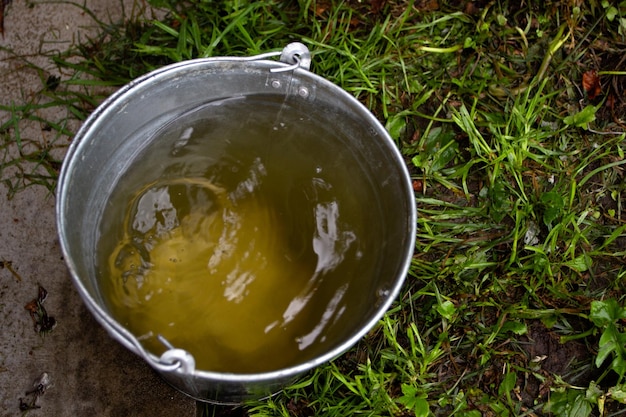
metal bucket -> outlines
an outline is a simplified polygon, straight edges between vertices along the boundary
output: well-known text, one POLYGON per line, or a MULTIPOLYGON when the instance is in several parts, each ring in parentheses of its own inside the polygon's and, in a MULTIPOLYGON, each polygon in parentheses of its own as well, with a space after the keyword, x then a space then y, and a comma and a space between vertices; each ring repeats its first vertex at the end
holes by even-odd
MULTIPOLYGON (((164 67, 135 80, 110 97, 89 117, 75 137, 63 165, 57 192, 57 219, 62 250, 74 283, 88 308, 110 335, 146 361, 172 386, 198 400, 227 404, 272 395, 303 373, 345 352, 376 324, 398 293, 410 264, 414 246, 416 219, 413 191, 403 159, 385 130, 365 107, 339 87, 309 72, 310 56, 304 45, 295 42, 281 52, 245 58, 225 57, 192 60, 164 67), (341 275, 347 282, 341 289, 357 302, 344 306, 336 289, 328 293, 326 303, 334 308, 323 320, 324 349, 282 368, 247 373, 197 369, 194 355, 163 338, 164 352, 157 356, 146 349, 139 338, 112 316, 98 281, 103 278, 97 262, 98 241, 103 233, 102 219, 106 210, 117 210, 126 203, 111 198, 119 182, 132 178, 128 191, 165 174, 160 159, 177 151, 184 158, 189 131, 182 128, 175 136, 159 139, 164 126, 176 130, 176 122, 190 114, 198 121, 216 112, 213 122, 219 124, 224 117, 218 104, 226 100, 246 102, 251 96, 261 100, 259 109, 274 115, 274 129, 284 144, 298 146, 298 134, 305 130, 314 138, 318 129, 320 139, 310 156, 311 164, 305 159, 295 165, 307 165, 315 186, 320 170, 327 170, 328 182, 333 183, 332 169, 342 169, 341 160, 356 160, 352 181, 334 184, 334 188, 343 188, 350 201, 329 203, 335 210, 343 204, 361 208, 367 220, 350 238, 350 244, 369 233, 376 233, 376 246, 349 256, 364 257, 355 271, 342 271, 341 275), (272 106, 264 107, 263 102, 274 103, 275 114, 271 113, 272 106), (296 112, 298 117, 289 119, 289 112, 296 112), (370 191, 364 192, 360 184, 366 184, 370 191), (280 55, 280 61, 268 59, 280 55)), ((221 153, 224 148, 222 134, 206 138, 210 152, 221 153)), ((193 155, 195 164, 223 164, 216 155, 193 155)), ((253 123, 256 117, 253 112, 226 116, 242 124, 253 123)), ((338 262, 326 267, 341 270, 341 257, 338 262)), ((281 165, 280 158, 275 158, 271 163, 281 165)), ((231 121, 227 129, 237 128, 231 121)), ((335 227, 325 223, 321 227, 335 227)))

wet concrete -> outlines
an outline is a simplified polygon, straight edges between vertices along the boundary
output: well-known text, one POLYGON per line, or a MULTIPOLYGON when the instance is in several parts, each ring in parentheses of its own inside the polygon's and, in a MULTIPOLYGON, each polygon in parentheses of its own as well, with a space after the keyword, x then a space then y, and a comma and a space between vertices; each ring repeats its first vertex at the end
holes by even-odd
MULTIPOLYGON (((44 186, 32 186, 18 192, 9 200, 9 189, 6 182, 0 182, 0 416, 19 416, 25 414, 20 409, 34 404, 37 408, 25 413, 31 416, 195 416, 195 402, 168 386, 149 366, 110 337, 88 312, 70 280, 59 246, 55 221, 55 197, 44 186), (40 305, 56 322, 54 329, 46 334, 39 332, 26 306, 32 309, 39 294, 39 285, 47 290, 47 298, 40 305)), ((0 51, 0 103, 5 105, 39 99, 33 96, 42 87, 42 74, 24 63, 28 61, 45 70, 43 74, 60 75, 45 55, 48 51, 63 50, 79 37, 94 31, 94 24, 89 15, 75 5, 60 3, 36 3, 23 0, 14 0, 5 10, 4 39, 0 38, 0 45, 10 48, 24 59, 18 59, 4 51, 0 51)), ((34 141, 61 140, 39 123, 20 121, 16 127, 8 129, 0 137, 0 165, 19 155, 15 145, 16 135, 34 141)), ((133 0, 90 0, 85 4, 103 20, 120 19, 122 2, 130 12, 133 0)), ((18 174, 19 168, 4 166, 0 172, 0 181, 18 174)), ((0 109, 0 124, 4 124, 12 115, 0 109)), ((44 114, 46 118, 60 119, 64 115, 44 114)), ((64 151, 62 146, 55 157, 61 159, 64 151)), ((41 308, 34 317, 41 317, 41 308)), ((68 126, 75 130, 78 125, 68 126)))

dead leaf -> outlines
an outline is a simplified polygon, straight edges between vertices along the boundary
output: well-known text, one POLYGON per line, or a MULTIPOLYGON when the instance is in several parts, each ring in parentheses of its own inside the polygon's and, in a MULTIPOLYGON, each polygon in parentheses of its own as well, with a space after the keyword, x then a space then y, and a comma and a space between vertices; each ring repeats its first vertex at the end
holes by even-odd
POLYGON ((386 4, 386 0, 372 0, 371 3, 371 11, 373 14, 377 14, 381 12, 386 4))
POLYGON ((582 77, 582 84, 583 88, 587 94, 588 98, 592 100, 602 93, 601 88, 599 76, 595 70, 591 70, 584 73, 582 77))
POLYGON ((45 394, 47 389, 52 386, 49 374, 44 372, 35 380, 33 384, 33 389, 29 390, 26 394, 27 397, 30 397, 30 401, 27 401, 27 399, 21 398, 19 400, 19 407, 20 411, 28 411, 38 409, 42 407, 37 405, 38 398, 45 394))
POLYGON ((438 0, 423 0, 419 2, 415 6, 417 9, 423 12, 429 12, 434 11, 439 9, 439 5, 438 0))
POLYGON ((314 9, 315 7, 314 12, 316 16, 321 17, 326 11, 330 9, 331 5, 329 2, 324 1, 320 1, 315 4, 314 9))
POLYGON ((48 294, 44 287, 39 284, 37 298, 32 300, 23 307, 28 311, 33 322, 35 331, 40 334, 47 334, 55 328, 57 323, 55 318, 48 314, 43 304, 46 299, 48 294))
POLYGON ((34 321, 39 308, 38 307, 38 305, 37 300, 33 299, 24 306, 24 307, 30 314, 34 321))
POLYGON ((465 14, 470 15, 476 15, 480 13, 480 8, 476 6, 474 2, 470 1, 465 4, 465 11, 464 9, 465 14))
POLYGON ((47 291, 43 286, 39 285, 38 290, 38 296, 37 300, 39 303, 43 303, 46 300, 48 293, 47 291))

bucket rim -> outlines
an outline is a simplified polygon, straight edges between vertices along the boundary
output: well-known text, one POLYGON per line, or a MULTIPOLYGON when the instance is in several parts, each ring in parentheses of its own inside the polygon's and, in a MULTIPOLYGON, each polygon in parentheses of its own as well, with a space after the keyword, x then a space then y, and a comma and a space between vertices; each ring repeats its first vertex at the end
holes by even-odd
POLYGON ((102 102, 88 117, 77 132, 65 155, 59 176, 56 192, 56 220, 61 250, 72 280, 85 304, 95 318, 114 339, 142 358, 157 371, 174 373, 222 382, 229 382, 241 384, 263 382, 294 377, 335 359, 351 348, 367 333, 372 330, 384 315, 398 296, 408 274, 415 246, 417 223, 417 209, 409 172, 401 153, 387 131, 369 110, 351 94, 329 80, 302 68, 291 69, 292 76, 307 78, 318 84, 330 89, 332 93, 349 103, 370 126, 376 127, 381 140, 385 142, 385 146, 403 174, 397 180, 402 186, 407 199, 411 199, 413 203, 407 205, 410 209, 406 217, 407 237, 402 258, 404 262, 398 268, 392 287, 370 318, 360 326, 359 330, 324 353, 302 363, 275 370, 255 373, 241 373, 223 372, 195 369, 190 373, 182 371, 181 367, 171 370, 165 370, 158 356, 145 350, 135 336, 112 317, 91 294, 79 276, 77 265, 72 256, 65 230, 71 226, 65 215, 70 204, 65 193, 75 165, 80 162, 78 156, 82 147, 86 146, 90 131, 102 118, 107 117, 113 108, 125 97, 163 76, 168 76, 172 73, 196 67, 200 70, 207 65, 222 63, 241 65, 242 69, 254 67, 265 69, 291 66, 282 62, 246 57, 209 57, 178 62, 156 69, 133 80, 119 89, 102 102))

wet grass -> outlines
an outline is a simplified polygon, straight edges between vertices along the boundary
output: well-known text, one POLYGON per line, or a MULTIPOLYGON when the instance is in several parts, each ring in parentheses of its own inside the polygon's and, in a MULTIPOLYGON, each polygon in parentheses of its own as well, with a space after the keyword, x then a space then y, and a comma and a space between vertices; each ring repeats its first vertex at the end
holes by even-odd
POLYGON ((70 119, 74 119, 77 115, 70 112, 75 108, 71 100, 64 100, 60 95, 48 100, 43 97, 52 92, 43 80, 43 89, 39 91, 32 97, 26 98, 17 103, 0 104, 0 110, 5 116, 0 121, 0 181, 6 186, 8 199, 12 198, 15 194, 30 185, 38 185, 43 186, 52 192, 55 187, 64 151, 67 145, 66 139, 73 134, 70 119), (48 117, 49 111, 59 108, 60 114, 53 117, 48 117))
MULTIPOLYGON (((12 117, 0 125, 0 180, 17 182, 12 191, 24 185, 25 174, 46 176, 45 185, 53 187, 58 161, 40 141, 26 142, 15 126, 18 120, 35 118, 40 105, 68 106, 67 118, 82 119, 99 99, 84 92, 121 84, 154 68, 178 60, 217 55, 251 55, 279 49, 295 39, 307 44, 313 55, 312 71, 338 84, 365 104, 387 128, 405 157, 412 176, 419 216, 416 249, 402 294, 378 326, 345 355, 311 372, 276 397, 234 409, 201 407, 200 413, 209 416, 522 416, 623 416, 626 402, 626 282, 626 186, 625 177, 626 5, 606 2, 544 2, 540 3, 429 1, 234 1, 222 2, 153 0, 149 3, 169 10, 159 21, 129 17, 118 24, 100 22, 102 33, 52 57, 68 76, 54 91, 43 90, 49 101, 31 101, 2 108, 12 117), (21 173, 21 177, 3 175, 11 167, 21 173)), ((72 137, 63 120, 47 121, 55 135, 72 137)))

